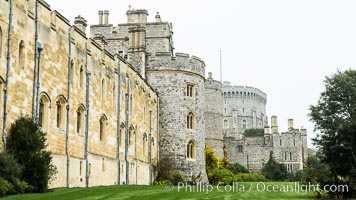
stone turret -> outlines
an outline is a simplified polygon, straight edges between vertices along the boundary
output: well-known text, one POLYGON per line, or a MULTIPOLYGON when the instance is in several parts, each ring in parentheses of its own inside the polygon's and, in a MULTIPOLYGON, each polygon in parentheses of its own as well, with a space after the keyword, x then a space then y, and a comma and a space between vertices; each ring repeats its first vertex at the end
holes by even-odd
POLYGON ((147 23, 147 19, 148 13, 146 9, 131 9, 126 12, 127 17, 127 23, 147 23))
POLYGON ((75 17, 75 21, 74 22, 75 26, 85 34, 86 33, 87 21, 88 20, 85 20, 82 16, 78 15, 79 16, 75 17))
POLYGON ((277 116, 272 116, 271 119, 271 126, 272 132, 273 134, 277 134, 278 133, 278 129, 277 116))

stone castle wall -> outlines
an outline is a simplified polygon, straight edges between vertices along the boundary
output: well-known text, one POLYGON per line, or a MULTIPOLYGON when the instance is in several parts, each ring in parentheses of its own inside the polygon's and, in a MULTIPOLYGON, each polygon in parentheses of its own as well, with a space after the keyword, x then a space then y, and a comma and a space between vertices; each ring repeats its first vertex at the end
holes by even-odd
POLYGON ((205 83, 205 113, 204 111, 205 119, 205 129, 206 143, 211 147, 215 149, 215 152, 221 160, 224 158, 224 151, 223 128, 223 96, 222 92, 221 83, 213 79, 210 72, 208 76, 205 83))
POLYGON ((263 167, 268 162, 271 152, 273 157, 276 161, 285 165, 288 171, 292 172, 296 172, 299 170, 303 170, 303 163, 306 162, 307 155, 306 129, 291 129, 286 132, 271 134, 268 133, 263 136, 253 137, 243 137, 242 139, 230 138, 224 138, 228 148, 229 161, 233 163, 239 163, 246 167, 250 172, 259 173, 263 167))
MULTIPOLYGON (((51 9, 44 1, 40 1, 39 12, 39 41, 43 47, 41 60, 40 91, 41 98, 44 103, 42 118, 43 122, 43 129, 47 134, 48 149, 53 155, 53 162, 57 167, 58 171, 57 178, 50 187, 66 187, 66 168, 67 162, 65 153, 66 117, 67 95, 69 39, 69 31, 71 35, 70 42, 72 48, 70 73, 72 73, 71 82, 71 94, 69 108, 69 152, 70 156, 69 169, 69 187, 85 186, 84 133, 84 112, 82 116, 80 132, 77 131, 77 110, 82 109, 87 110, 85 99, 86 92, 85 79, 86 54, 88 58, 88 69, 90 73, 89 122, 89 186, 117 184, 118 169, 117 144, 117 92, 118 84, 116 70, 119 61, 121 65, 120 75, 121 79, 120 86, 121 90, 120 109, 121 138, 125 139, 124 131, 126 127, 132 127, 128 155, 130 184, 149 184, 148 136, 150 132, 149 121, 149 111, 152 111, 152 132, 151 144, 153 169, 157 164, 158 153, 157 108, 157 95, 134 68, 118 55, 112 55, 98 42, 87 38, 79 27, 71 26, 68 20, 59 13, 51 9), (105 120, 104 136, 100 140, 99 133, 100 120, 103 116, 105 120), (128 91, 126 76, 130 82, 130 105, 126 105, 125 95, 128 91), (125 124, 125 106, 131 107, 129 124, 125 124), (64 104, 60 112, 61 118, 57 127, 57 102, 64 104), (88 45, 88 51, 84 48, 88 45)), ((34 55, 34 36, 35 32, 34 21, 34 0, 28 1, 13 1, 13 27, 11 45, 11 66, 9 80, 8 113, 7 128, 20 114, 31 115, 34 55), (19 48, 22 41, 24 45, 24 66, 19 66, 19 48)), ((0 73, 1 79, 5 81, 6 65, 6 59, 5 55, 7 43, 6 39, 8 23, 9 1, 0 1, 0 25, 3 35, 0 50, 0 73)), ((125 159, 124 140, 120 142, 121 178, 121 183, 125 181, 125 159)), ((2 90, 5 85, 1 83, 2 90)), ((0 104, 3 108, 3 100, 0 104)))
POLYGON ((146 78, 147 82, 157 91, 159 98, 159 116, 160 148, 159 153, 161 161, 168 159, 177 172, 183 174, 187 180, 191 180, 192 175, 202 174, 203 180, 207 180, 205 169, 204 151, 205 143, 205 124, 204 111, 205 93, 204 86, 205 64, 200 58, 182 53, 173 53, 172 30, 172 25, 156 18, 156 22, 147 22, 147 10, 129 10, 127 13, 128 19, 127 24, 120 24, 115 27, 109 24, 100 24, 91 26, 91 34, 101 34, 108 40, 108 47, 111 52, 121 51, 127 53, 129 62, 132 62, 136 69, 140 69, 142 76, 146 78), (187 128, 187 114, 192 113, 194 117, 194 127, 192 130, 187 128), (188 158, 187 154, 188 150, 188 144, 192 140, 194 144, 194 158, 188 158), (187 86, 191 84, 194 88, 194 93, 191 97, 187 95, 187 86))

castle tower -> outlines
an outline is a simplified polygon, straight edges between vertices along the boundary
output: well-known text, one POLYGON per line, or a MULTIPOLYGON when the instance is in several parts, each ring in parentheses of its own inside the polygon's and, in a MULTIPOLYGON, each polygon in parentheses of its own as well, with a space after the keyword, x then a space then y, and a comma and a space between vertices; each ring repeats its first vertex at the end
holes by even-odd
POLYGON ((223 114, 224 120, 223 122, 224 126, 224 132, 225 136, 239 137, 243 134, 246 129, 257 128, 263 129, 268 123, 266 112, 267 95, 259 89, 253 87, 243 86, 231 86, 229 82, 224 82, 222 88, 224 100, 223 104, 224 106, 223 114))
POLYGON ((205 121, 206 133, 205 131, 206 138, 206 142, 210 147, 214 148, 216 153, 221 160, 224 156, 223 147, 224 149, 223 134, 223 107, 222 86, 220 82, 213 79, 210 71, 208 77, 205 83, 205 121))
POLYGON ((186 180, 193 180, 197 177, 203 181, 207 181, 207 177, 205 169, 205 157, 204 153, 205 143, 205 132, 204 109, 205 97, 204 93, 205 73, 205 64, 200 58, 186 54, 180 53, 173 54, 173 37, 172 24, 162 21, 160 16, 156 13, 155 22, 147 22, 148 13, 145 9, 131 9, 127 11, 127 23, 120 24, 116 27, 110 24, 106 25, 101 22, 101 18, 99 15, 99 24, 91 26, 91 35, 102 34, 108 42, 106 49, 113 53, 120 52, 125 52, 128 60, 148 83, 159 94, 159 122, 158 126, 159 132, 159 157, 162 163, 168 162, 170 168, 184 176, 186 180))

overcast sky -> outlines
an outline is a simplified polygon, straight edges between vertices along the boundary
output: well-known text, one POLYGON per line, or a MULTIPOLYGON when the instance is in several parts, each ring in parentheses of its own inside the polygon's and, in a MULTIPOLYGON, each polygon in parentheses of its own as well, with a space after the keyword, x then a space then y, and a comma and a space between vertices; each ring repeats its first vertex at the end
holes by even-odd
POLYGON ((110 10, 109 23, 113 24, 126 23, 126 12, 130 5, 135 9, 147 9, 149 13, 148 21, 153 21, 156 11, 160 12, 162 21, 173 22, 175 52, 189 53, 197 56, 204 60, 206 65, 206 72, 213 72, 214 79, 219 79, 219 50, 222 51, 223 81, 229 81, 234 85, 243 85, 256 87, 267 93, 267 116, 278 115, 279 131, 285 131, 287 127, 287 118, 293 118, 295 127, 299 128, 304 125, 308 132, 308 145, 311 146, 310 138, 316 137, 313 132, 314 127, 307 116, 309 106, 316 103, 321 92, 324 88, 323 81, 325 77, 334 73, 339 69, 343 70, 351 68, 355 69, 356 63, 356 1, 352 0, 224 0, 217 1, 197 0, 177 0, 173 1, 163 0, 60 0, 46 0, 51 6, 52 10, 57 10, 73 23, 75 16, 81 15, 88 20, 88 25, 98 24, 97 10, 110 10))

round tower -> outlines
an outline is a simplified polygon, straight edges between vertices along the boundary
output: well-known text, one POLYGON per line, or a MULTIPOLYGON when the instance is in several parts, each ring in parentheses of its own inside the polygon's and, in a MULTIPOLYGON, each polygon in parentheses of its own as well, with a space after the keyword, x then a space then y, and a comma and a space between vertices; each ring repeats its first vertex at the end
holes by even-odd
POLYGON ((243 134, 246 129, 257 128, 263 128, 268 125, 268 120, 266 115, 266 111, 267 95, 259 89, 253 87, 245 86, 231 86, 229 82, 224 82, 222 87, 224 103, 223 101, 224 108, 223 111, 223 127, 225 136, 233 136, 235 137, 243 134))
POLYGON ((204 103, 205 99, 204 91, 205 73, 205 63, 199 58, 194 56, 190 57, 187 54, 177 53, 173 57, 170 52, 157 52, 148 58, 146 69, 146 77, 149 84, 158 92, 159 98, 159 156, 161 162, 169 162, 170 168, 179 173, 185 176, 185 180, 201 180, 207 182, 207 177, 205 167, 205 154, 204 156, 205 140, 204 103))
POLYGON ((216 153, 220 159, 224 159, 224 155, 223 128, 223 107, 222 84, 218 81, 214 80, 210 71, 205 83, 205 127, 206 133, 205 131, 206 142, 210 147, 214 148, 216 153))

